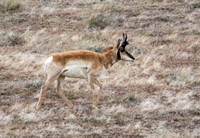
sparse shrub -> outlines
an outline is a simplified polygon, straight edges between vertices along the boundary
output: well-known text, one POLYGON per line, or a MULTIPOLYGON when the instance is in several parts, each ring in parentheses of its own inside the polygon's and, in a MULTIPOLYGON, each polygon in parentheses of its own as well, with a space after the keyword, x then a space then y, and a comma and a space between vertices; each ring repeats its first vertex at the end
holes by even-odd
POLYGON ((18 23, 22 23, 27 21, 28 19, 22 15, 23 16, 19 15, 14 15, 16 16, 12 16, 10 19, 10 20, 13 24, 18 23))
POLYGON ((143 86, 143 90, 149 93, 153 93, 152 94, 157 91, 159 91, 160 88, 155 86, 156 85, 150 84, 145 85, 143 86))
POLYGON ((168 39, 160 39, 156 40, 152 40, 151 45, 155 46, 164 45, 168 45, 172 43, 173 43, 173 41, 168 39))
POLYGON ((10 78, 11 76, 12 78, 12 74, 7 72, 5 72, 1 74, 0 77, 1 80, 10 78))
POLYGON ((137 103, 141 100, 134 94, 130 94, 126 95, 123 99, 123 102, 128 103, 137 103))
POLYGON ((163 0, 152 0, 152 3, 157 2, 163 2, 163 0))
POLYGON ((179 71, 168 71, 164 77, 164 80, 167 85, 171 86, 186 87, 191 87, 193 84, 195 87, 195 84, 193 80, 193 78, 191 74, 191 73, 188 72, 186 73, 179 71))
POLYGON ((2 31, 0 33, 0 46, 5 46, 6 44, 6 32, 2 31))
POLYGON ((44 83, 44 81, 30 81, 32 82, 27 82, 25 85, 26 88, 31 89, 39 89, 44 83))
POLYGON ((104 29, 105 27, 110 25, 115 26, 121 26, 123 22, 123 17, 122 13, 123 9, 119 7, 115 7, 115 6, 109 4, 106 6, 104 5, 98 9, 93 9, 90 11, 89 12, 88 17, 87 15, 86 23, 89 28, 97 28, 104 29))
POLYGON ((2 5, 5 10, 11 10, 11 11, 19 9, 21 6, 21 1, 19 0, 4 0, 2 5))
POLYGON ((190 88, 191 87, 192 88, 200 86, 200 81, 191 81, 193 82, 188 82, 186 85, 186 87, 190 88))
POLYGON ((167 39, 166 40, 162 40, 161 43, 161 45, 168 45, 174 41, 167 39))
POLYGON ((113 116, 113 118, 115 122, 115 124, 121 125, 125 125, 126 123, 130 121, 130 117, 129 119, 126 115, 117 115, 113 116))
POLYGON ((114 119, 116 124, 123 125, 126 123, 125 118, 124 120, 123 116, 116 116, 115 119, 114 119))
POLYGON ((170 71, 166 74, 166 78, 169 78, 171 82, 173 80, 174 80, 178 79, 177 78, 176 74, 172 71, 170 71))
POLYGON ((82 40, 87 41, 99 41, 103 39, 101 35, 87 35, 87 34, 83 36, 82 39, 82 40))
POLYGON ((103 52, 103 49, 101 47, 97 47, 93 46, 94 47, 90 46, 92 47, 86 47, 86 50, 90 50, 96 52, 103 52))
POLYGON ((10 46, 21 45, 25 43, 25 41, 22 35, 18 33, 14 32, 10 31, 12 32, 7 33, 3 31, 1 32, 0 33, 0 46, 10 46))
POLYGON ((163 15, 159 15, 155 17, 155 21, 164 22, 172 21, 171 20, 169 16, 167 16, 163 15))
POLYGON ((106 27, 109 23, 105 16, 104 15, 100 13, 101 14, 91 16, 88 20, 88 24, 89 28, 98 28, 102 29, 106 27))
POLYGON ((77 96, 72 93, 67 93, 66 96, 69 100, 78 99, 78 96, 77 96))
POLYGON ((21 35, 15 32, 9 32, 6 36, 6 45, 9 46, 22 45, 25 41, 21 35))
POLYGON ((198 3, 196 3, 192 4, 192 7, 195 8, 200 8, 200 2, 198 3))

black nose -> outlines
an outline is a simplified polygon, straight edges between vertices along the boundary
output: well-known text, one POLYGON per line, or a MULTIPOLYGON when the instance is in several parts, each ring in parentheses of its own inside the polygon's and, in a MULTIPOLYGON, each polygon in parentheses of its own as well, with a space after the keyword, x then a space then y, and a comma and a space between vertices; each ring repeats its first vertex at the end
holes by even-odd
POLYGON ((135 59, 132 55, 130 58, 134 61, 135 59))

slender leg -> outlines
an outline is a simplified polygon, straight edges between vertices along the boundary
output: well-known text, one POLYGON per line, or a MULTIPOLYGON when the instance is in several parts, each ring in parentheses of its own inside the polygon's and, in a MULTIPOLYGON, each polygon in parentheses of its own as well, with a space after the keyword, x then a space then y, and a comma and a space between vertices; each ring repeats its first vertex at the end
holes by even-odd
POLYGON ((94 105, 94 83, 93 85, 94 81, 94 76, 92 75, 89 76, 89 81, 91 89, 91 93, 92 101, 92 105, 94 105))
POLYGON ((61 88, 61 83, 64 79, 64 77, 62 76, 60 76, 57 81, 58 81, 57 85, 57 89, 56 90, 60 97, 66 102, 69 107, 74 109, 75 110, 76 110, 76 106, 73 105, 71 101, 67 98, 66 97, 63 93, 63 92, 61 88))
POLYGON ((99 102, 100 96, 101 98, 103 88, 101 83, 95 78, 94 79, 94 83, 99 86, 100 89, 96 100, 94 103, 95 106, 97 106, 99 102))
POLYGON ((57 76, 53 77, 48 77, 45 83, 41 88, 40 92, 40 96, 36 107, 37 110, 40 110, 43 98, 47 88, 56 80, 57 76))

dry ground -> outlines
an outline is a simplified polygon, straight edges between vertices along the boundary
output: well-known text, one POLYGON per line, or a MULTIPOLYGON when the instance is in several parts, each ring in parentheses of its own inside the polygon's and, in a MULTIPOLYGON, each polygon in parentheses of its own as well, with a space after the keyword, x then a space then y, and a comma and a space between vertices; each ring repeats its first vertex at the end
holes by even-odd
POLYGON ((0 1, 0 119, 0 137, 12 136, 53 137, 88 136, 97 137, 101 136, 108 137, 118 136, 137 137, 200 137, 200 31, 200 0, 86 0, 48 0, 50 1, 42 0, 16 0, 20 5, 13 8, 6 6, 6 1, 0 1), (106 72, 101 75, 100 80, 104 86, 103 95, 99 105, 99 111, 91 109, 90 92, 87 81, 83 80, 79 80, 67 79, 64 87, 66 94, 77 106, 77 112, 73 112, 56 93, 55 87, 48 88, 41 111, 36 111, 35 106, 38 99, 40 87, 45 82, 45 75, 42 69, 42 64, 46 57, 51 53, 71 50, 88 49, 100 51, 109 46, 114 45, 121 36, 122 32, 126 32, 130 43, 127 47, 130 52, 137 58, 134 63, 118 62, 106 72))

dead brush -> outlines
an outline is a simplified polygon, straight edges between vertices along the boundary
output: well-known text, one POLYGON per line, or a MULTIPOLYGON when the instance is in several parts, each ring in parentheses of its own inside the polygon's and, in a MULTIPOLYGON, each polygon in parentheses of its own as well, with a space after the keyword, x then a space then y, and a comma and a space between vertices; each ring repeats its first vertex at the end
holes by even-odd
POLYGON ((25 42, 24 38, 22 37, 23 36, 18 33, 14 32, 9 32, 6 36, 6 45, 8 46, 23 45, 25 42))
POLYGON ((90 50, 96 52, 103 52, 103 49, 101 47, 97 47, 93 46, 94 47, 86 47, 86 50, 90 50))
POLYGON ((41 87, 44 83, 44 81, 31 81, 29 82, 28 82, 25 84, 25 88, 31 89, 35 89, 36 90, 41 87))
POLYGON ((123 12, 123 9, 119 7, 115 6, 117 5, 107 4, 109 5, 104 5, 98 6, 101 8, 91 9, 90 9, 86 15, 86 26, 88 26, 88 28, 98 28, 103 29, 108 26, 110 25, 115 26, 121 26, 123 22, 124 21, 123 16, 121 13, 123 12))
POLYGON ((69 100, 74 100, 80 98, 71 92, 68 93, 65 95, 69 100))
POLYGON ((2 4, 2 8, 3 6, 4 10, 9 11, 14 11, 19 9, 22 5, 20 0, 4 0, 2 4))
POLYGON ((146 84, 148 85, 144 85, 142 88, 144 92, 145 91, 152 94, 155 92, 160 90, 160 88, 152 84, 146 84))
POLYGON ((140 102, 142 100, 137 96, 135 95, 137 94, 131 93, 129 95, 128 93, 125 97, 124 95, 122 102, 127 103, 136 103, 136 104, 140 102))

